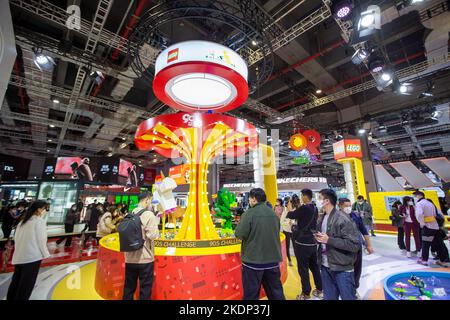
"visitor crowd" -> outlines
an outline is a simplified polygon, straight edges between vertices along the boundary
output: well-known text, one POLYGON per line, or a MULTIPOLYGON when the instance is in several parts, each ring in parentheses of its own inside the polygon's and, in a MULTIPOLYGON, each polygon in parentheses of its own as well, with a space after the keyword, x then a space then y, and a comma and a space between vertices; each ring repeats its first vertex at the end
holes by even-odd
MULTIPOLYGON (((289 250, 292 245, 302 286, 297 299, 353 300, 359 299, 358 290, 362 270, 363 252, 371 255, 374 251, 369 234, 374 236, 372 207, 361 195, 353 205, 348 198, 339 198, 332 189, 324 189, 319 192, 314 203, 313 191, 307 189, 284 199, 278 199, 273 207, 268 202, 264 189, 256 188, 249 192, 249 208, 241 217, 235 229, 235 236, 242 240, 241 253, 244 300, 258 300, 262 286, 269 300, 285 300, 281 279, 280 263, 283 259, 280 238, 280 231, 285 235, 285 247, 289 266, 293 266, 289 250), (311 272, 314 284, 310 281, 311 272)), ((95 202, 84 208, 82 202, 74 203, 69 209, 64 220, 65 235, 56 241, 57 245, 71 246, 74 225, 81 222, 86 223, 82 233, 88 231, 95 234, 97 240, 119 230, 119 225, 139 217, 139 236, 143 239, 140 247, 125 252, 125 278, 123 300, 130 300, 134 298, 139 283, 139 299, 150 300, 154 274, 154 253, 153 240, 159 237, 160 213, 154 209, 151 193, 141 193, 137 207, 129 215, 126 206, 95 202)), ((20 202, 3 206, 2 232, 7 239, 14 228, 15 249, 12 260, 15 268, 6 299, 14 300, 29 300, 35 284, 42 260, 50 256, 47 246, 47 233, 45 216, 51 205, 47 202, 39 200, 32 203, 20 202)), ((414 198, 406 197, 392 204, 392 223, 398 230, 397 242, 400 250, 408 257, 412 257, 410 235, 414 237, 416 255, 420 257, 418 263, 428 265, 430 251, 440 265, 445 266, 450 262, 448 250, 444 242, 447 237, 443 215, 431 200, 427 199, 422 191, 415 191, 414 198)))
POLYGON ((409 258, 415 255, 419 258, 417 262, 428 267, 430 250, 437 264, 444 267, 448 267, 450 263, 449 252, 444 242, 447 238, 447 231, 444 226, 445 219, 444 215, 433 202, 432 200, 425 198, 425 194, 421 191, 413 192, 414 198, 407 196, 402 199, 402 201, 398 200, 393 203, 391 207, 391 215, 392 225, 397 228, 397 243, 402 254, 409 258), (414 239, 415 251, 411 251, 411 232, 414 239))

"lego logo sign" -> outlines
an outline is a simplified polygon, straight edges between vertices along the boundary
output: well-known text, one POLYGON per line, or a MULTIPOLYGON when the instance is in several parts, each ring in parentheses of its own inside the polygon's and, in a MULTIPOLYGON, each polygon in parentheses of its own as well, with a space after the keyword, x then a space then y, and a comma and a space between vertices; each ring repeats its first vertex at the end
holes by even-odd
POLYGON ((173 61, 176 61, 178 58, 178 54, 179 50, 177 47, 176 49, 170 50, 168 53, 167 59, 167 63, 169 63, 173 61))
POLYGON ((360 145, 348 144, 350 145, 346 145, 346 151, 349 152, 359 152, 361 151, 361 147, 360 145))
POLYGON ((362 152, 361 143, 359 139, 344 139, 333 144, 334 158, 336 160, 347 158, 362 158, 362 152))

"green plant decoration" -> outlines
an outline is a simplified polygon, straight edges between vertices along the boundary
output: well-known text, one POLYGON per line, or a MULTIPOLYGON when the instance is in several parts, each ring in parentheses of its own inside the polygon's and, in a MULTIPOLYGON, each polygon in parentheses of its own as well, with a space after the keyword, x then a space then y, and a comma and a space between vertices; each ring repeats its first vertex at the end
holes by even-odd
POLYGON ((231 235, 233 234, 232 223, 233 215, 232 217, 231 209, 237 207, 236 196, 225 188, 221 188, 217 194, 217 198, 214 206, 215 212, 215 216, 222 219, 221 225, 222 227, 222 233, 231 235))

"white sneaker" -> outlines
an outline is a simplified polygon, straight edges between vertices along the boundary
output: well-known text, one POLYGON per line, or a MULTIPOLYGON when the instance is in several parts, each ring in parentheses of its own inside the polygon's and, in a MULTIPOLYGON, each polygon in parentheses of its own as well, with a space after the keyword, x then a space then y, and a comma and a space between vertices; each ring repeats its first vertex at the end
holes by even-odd
POLYGON ((406 255, 407 258, 411 258, 411 253, 412 252, 408 251, 407 250, 406 255))
POLYGON ((401 250, 401 255, 406 255, 407 251, 404 249, 401 250))
POLYGON ((417 251, 416 255, 419 257, 421 257, 421 253, 422 253, 420 249, 419 251, 417 251))

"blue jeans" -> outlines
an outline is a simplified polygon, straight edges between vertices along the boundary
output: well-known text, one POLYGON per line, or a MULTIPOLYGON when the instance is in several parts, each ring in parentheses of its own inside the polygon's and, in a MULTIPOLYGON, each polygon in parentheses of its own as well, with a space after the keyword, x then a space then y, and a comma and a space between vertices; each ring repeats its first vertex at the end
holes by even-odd
POLYGON ((324 300, 338 300, 340 296, 342 300, 356 300, 356 292, 355 283, 354 272, 336 271, 331 271, 328 267, 321 266, 322 287, 323 287, 324 300))

